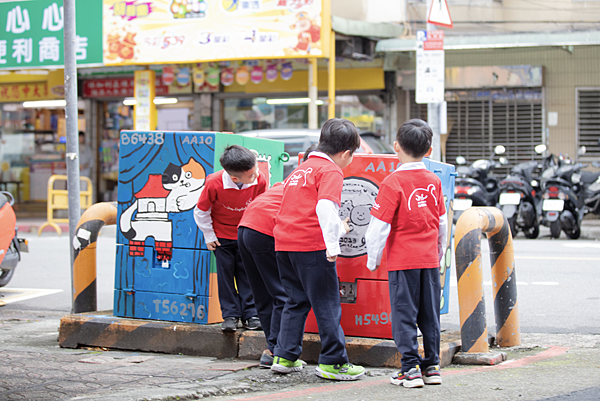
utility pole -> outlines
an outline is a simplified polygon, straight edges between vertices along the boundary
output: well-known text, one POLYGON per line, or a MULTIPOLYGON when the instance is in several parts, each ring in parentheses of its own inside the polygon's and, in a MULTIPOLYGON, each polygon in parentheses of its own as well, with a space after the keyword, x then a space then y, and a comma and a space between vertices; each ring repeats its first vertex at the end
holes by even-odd
MULTIPOLYGON (((441 161, 441 143, 440 130, 439 117, 440 103, 428 103, 427 108, 427 117, 428 123, 431 128, 433 132, 433 138, 432 145, 433 149, 432 153, 430 157, 432 160, 441 161)), ((436 30, 437 28, 435 24, 427 23, 426 27, 428 33, 436 30)), ((429 14, 429 11, 433 5, 433 0, 428 0, 427 15, 429 14)))
MULTIPOLYGON (((75 0, 64 0, 64 68, 65 98, 66 102, 65 113, 67 139, 66 146, 67 183, 69 214, 69 240, 71 275, 71 288, 73 293, 73 276, 74 256, 73 241, 80 216, 80 181, 79 160, 77 80, 76 53, 76 29, 75 0)), ((74 293, 71 298, 74 299, 74 293)))

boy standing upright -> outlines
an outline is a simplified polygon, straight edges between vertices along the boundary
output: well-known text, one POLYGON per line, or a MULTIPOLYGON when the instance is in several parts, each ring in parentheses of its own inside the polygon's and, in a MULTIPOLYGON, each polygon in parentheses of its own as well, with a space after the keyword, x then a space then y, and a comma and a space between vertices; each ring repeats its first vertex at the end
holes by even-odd
POLYGON ((339 237, 350 230, 346 223, 341 221, 338 214, 343 186, 343 169, 351 163, 354 151, 360 146, 360 138, 355 127, 351 122, 341 119, 330 119, 323 125, 317 150, 311 153, 308 160, 295 169, 285 181, 282 203, 274 228, 275 247, 282 284, 288 297, 283 310, 272 370, 281 374, 302 370, 302 362, 298 359, 302 351, 302 342, 307 315, 312 307, 317 320, 322 348, 316 373, 320 377, 336 380, 355 380, 364 374, 364 368, 348 363, 343 330, 340 325, 341 310, 338 281, 335 260, 340 252, 339 237))
POLYGON ((367 266, 372 272, 379 267, 383 250, 387 243, 387 261, 393 337, 401 356, 401 371, 391 377, 392 384, 408 387, 421 387, 425 384, 441 384, 439 361, 440 337, 440 301, 441 291, 439 267, 446 241, 447 218, 440 180, 436 175, 426 169, 422 159, 431 154, 432 130, 423 120, 413 119, 404 123, 399 129, 394 146, 401 164, 394 172, 383 180, 371 212, 372 218, 365 236, 368 256, 367 266), (423 360, 418 353, 417 324, 422 333, 425 354, 423 360))
POLYGON ((223 318, 222 331, 236 331, 240 318, 244 327, 250 329, 259 329, 260 325, 247 276, 238 248, 237 237, 237 226, 244 212, 253 199, 266 190, 266 178, 259 172, 256 157, 248 148, 237 145, 226 147, 219 160, 224 169, 208 176, 194 212, 194 218, 199 228, 203 233, 208 250, 215 252, 219 299, 223 318))

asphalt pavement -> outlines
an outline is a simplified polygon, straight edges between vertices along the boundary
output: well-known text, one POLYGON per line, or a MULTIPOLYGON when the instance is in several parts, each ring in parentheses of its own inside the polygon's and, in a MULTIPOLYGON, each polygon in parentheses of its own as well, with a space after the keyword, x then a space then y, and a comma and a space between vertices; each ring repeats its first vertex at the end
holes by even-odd
MULTIPOLYGON (((369 367, 364 378, 358 381, 338 383, 324 380, 314 375, 315 365, 309 365, 301 372, 281 376, 257 367, 258 361, 229 360, 201 357, 94 348, 64 349, 57 346, 59 322, 65 311, 31 307, 21 309, 12 304, 0 310, 0 400, 57 400, 163 400, 211 398, 216 399, 279 400, 384 400, 400 398, 413 399, 545 400, 600 400, 600 330, 587 330, 588 334, 522 332, 521 346, 501 349, 508 353, 508 361, 493 367, 451 365, 442 371, 444 383, 440 386, 427 386, 421 389, 405 389, 391 385, 388 378, 395 370, 369 367)), ((597 241, 600 237, 600 220, 587 220, 583 226, 582 241, 597 241)), ((548 234, 542 229, 541 235, 544 239, 548 234)))
POLYGON ((282 376, 257 367, 258 361, 222 360, 211 358, 98 349, 60 349, 57 343, 59 313, 13 312, 3 313, 0 323, 0 399, 5 400, 162 400, 216 398, 222 399, 277 400, 283 399, 298 400, 383 400, 399 398, 414 399, 438 399, 459 400, 476 398, 480 400, 598 400, 600 396, 600 335, 523 334, 521 346, 503 349, 508 355, 508 361, 496 366, 464 366, 452 365, 442 370, 443 382, 442 386, 427 386, 421 389, 407 389, 394 386, 388 382, 393 369, 368 368, 365 377, 355 382, 332 382, 317 377, 314 373, 315 365, 307 365, 302 372, 282 376))

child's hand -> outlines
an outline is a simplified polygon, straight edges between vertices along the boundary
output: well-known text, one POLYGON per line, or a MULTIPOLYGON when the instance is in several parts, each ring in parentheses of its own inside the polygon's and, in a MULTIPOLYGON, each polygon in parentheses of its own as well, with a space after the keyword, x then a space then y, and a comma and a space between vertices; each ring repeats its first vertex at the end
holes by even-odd
POLYGON ((379 269, 380 265, 377 265, 373 268, 371 268, 368 264, 367 267, 371 272, 373 272, 379 269))
POLYGON ((331 256, 330 255, 327 249, 326 252, 326 256, 328 261, 331 262, 335 262, 337 258, 337 255, 331 256))
POLYGON ((209 251, 213 251, 216 250, 216 247, 221 245, 219 241, 217 239, 216 241, 208 243, 207 244, 207 248, 209 251))
POLYGON ((342 221, 343 226, 345 231, 346 231, 346 234, 350 232, 351 230, 351 229, 348 223, 349 221, 349 217, 346 217, 346 219, 342 221))

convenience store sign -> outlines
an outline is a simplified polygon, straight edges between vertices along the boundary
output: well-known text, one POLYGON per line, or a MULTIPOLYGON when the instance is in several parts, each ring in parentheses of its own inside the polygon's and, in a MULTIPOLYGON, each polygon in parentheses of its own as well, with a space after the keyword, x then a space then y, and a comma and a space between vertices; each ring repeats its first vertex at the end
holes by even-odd
MULTIPOLYGON (((26 0, 0 3, 0 69, 63 66, 64 62, 64 40, 63 35, 64 16, 62 0, 26 0)), ((102 0, 76 0, 76 60, 79 65, 102 64, 102 21, 98 17, 102 11, 102 0)))

